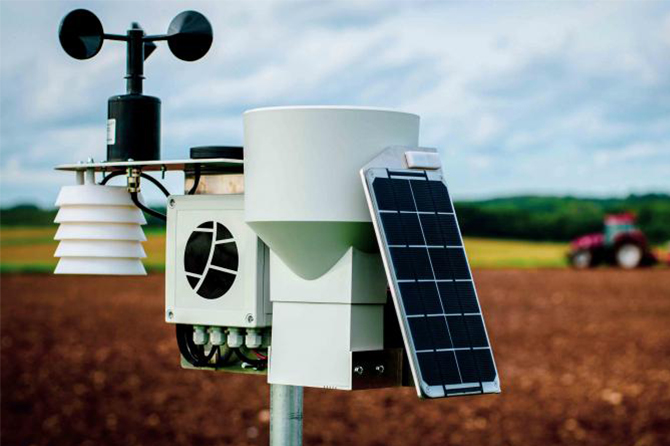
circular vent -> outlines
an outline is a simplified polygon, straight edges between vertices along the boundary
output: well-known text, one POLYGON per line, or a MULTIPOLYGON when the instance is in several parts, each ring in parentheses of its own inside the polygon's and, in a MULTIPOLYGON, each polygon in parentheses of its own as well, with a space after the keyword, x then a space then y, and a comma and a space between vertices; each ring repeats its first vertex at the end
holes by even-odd
POLYGON ((232 286, 235 280, 239 264, 238 249, 231 233, 225 226, 218 222, 210 221, 201 224, 193 231, 187 242, 184 254, 184 266, 188 282, 198 295, 207 299, 217 299, 224 295, 232 286))

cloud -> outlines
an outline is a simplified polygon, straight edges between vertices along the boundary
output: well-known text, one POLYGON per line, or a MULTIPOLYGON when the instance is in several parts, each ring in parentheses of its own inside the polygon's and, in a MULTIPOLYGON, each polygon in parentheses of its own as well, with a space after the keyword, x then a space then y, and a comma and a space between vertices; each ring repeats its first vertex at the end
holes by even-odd
MULTIPOLYGON (((242 144, 242 111, 259 106, 299 104, 344 104, 389 107, 421 114, 421 144, 440 148, 454 195, 458 198, 529 193, 619 194, 670 189, 670 69, 670 4, 489 2, 485 3, 418 2, 146 2, 121 3, 101 1, 91 5, 109 32, 122 32, 131 20, 138 20, 149 33, 163 32, 172 17, 185 8, 200 10, 211 20, 216 34, 211 52, 195 64, 178 61, 163 44, 146 63, 145 92, 162 98, 163 158, 184 158, 192 145, 242 144)), ((97 58, 84 62, 71 60, 60 50, 55 34, 60 18, 75 5, 68 2, 1 2, 0 137, 2 205, 29 198, 48 205, 56 194, 51 166, 87 158, 104 158, 104 131, 107 97, 123 92, 124 48, 117 42, 106 42, 97 58)), ((174 188, 180 188, 179 179, 170 179, 174 188)))

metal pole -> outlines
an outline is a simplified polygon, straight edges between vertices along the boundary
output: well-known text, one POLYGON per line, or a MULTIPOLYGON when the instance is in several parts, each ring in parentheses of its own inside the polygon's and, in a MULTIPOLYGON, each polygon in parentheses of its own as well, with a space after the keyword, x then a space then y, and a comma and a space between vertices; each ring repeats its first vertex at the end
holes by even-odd
POLYGON ((270 391, 270 446, 302 446, 303 402, 303 387, 272 384, 270 391))

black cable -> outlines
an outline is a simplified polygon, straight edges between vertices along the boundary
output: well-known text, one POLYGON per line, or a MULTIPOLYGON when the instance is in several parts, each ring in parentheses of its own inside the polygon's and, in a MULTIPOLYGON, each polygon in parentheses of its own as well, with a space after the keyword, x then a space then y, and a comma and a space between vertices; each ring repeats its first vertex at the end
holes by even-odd
POLYGON ((180 324, 176 324, 176 334, 178 347, 180 352, 186 361, 193 365, 197 367, 200 366, 201 358, 199 358, 197 353, 195 353, 191 350, 192 340, 192 326, 180 324))
POLYGON ((261 368, 265 368, 267 365, 267 359, 258 359, 250 358, 244 353, 244 349, 245 350, 249 351, 243 346, 232 350, 240 361, 244 362, 256 367, 261 368))
POLYGON ((154 210, 147 207, 139 201, 137 192, 131 192, 130 195, 133 202, 137 207, 146 213, 156 218, 166 221, 167 219, 166 215, 154 210))
POLYGON ((230 348, 226 345, 219 347, 219 355, 217 359, 216 364, 218 366, 223 366, 228 364, 233 356, 233 349, 230 348))
POLYGON ((194 182, 190 190, 188 191, 187 195, 193 195, 196 191, 198 187, 200 180, 201 174, 200 170, 200 166, 201 165, 197 164, 193 167, 195 167, 195 173, 194 182))
POLYGON ((176 324, 176 329, 177 341, 180 352, 186 361, 196 367, 203 367, 212 366, 211 361, 218 352, 220 358, 216 361, 216 365, 223 360, 226 361, 231 356, 229 351, 226 356, 222 356, 219 346, 212 346, 209 352, 205 355, 204 346, 200 345, 196 345, 193 341, 193 325, 176 324))
POLYGON ((115 177, 126 174, 126 173, 125 169, 124 171, 114 171, 103 177, 99 184, 101 185, 105 185, 108 181, 115 177))
POLYGON ((167 188, 155 178, 147 174, 143 173, 140 173, 141 177, 146 179, 151 182, 164 193, 165 196, 168 197, 171 195, 167 188))
MULTIPOLYGON (((168 189, 161 183, 155 178, 145 173, 140 173, 141 177, 146 179, 154 184, 158 188, 161 190, 166 197, 169 197, 171 195, 168 189)), ((114 171, 109 174, 103 178, 99 184, 104 185, 110 180, 115 177, 126 174, 126 171, 114 171)))

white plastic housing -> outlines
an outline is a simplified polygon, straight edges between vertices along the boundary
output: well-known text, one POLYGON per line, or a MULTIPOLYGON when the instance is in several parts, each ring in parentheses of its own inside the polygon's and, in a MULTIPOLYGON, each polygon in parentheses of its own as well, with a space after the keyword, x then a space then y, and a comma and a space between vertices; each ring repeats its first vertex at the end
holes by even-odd
POLYGON ((271 252, 271 293, 273 305, 272 341, 268 382, 272 384, 279 384, 352 390, 353 352, 383 350, 383 313, 387 284, 381 258, 378 254, 366 254, 351 248, 328 272, 316 280, 306 280, 296 275, 275 255, 271 252))
MULTIPOLYGON (((270 325, 272 312, 267 281, 269 256, 268 249, 244 221, 244 195, 187 195, 170 197, 167 216, 166 253, 166 322, 206 326, 231 327, 264 327, 270 325), (211 249, 216 249, 216 242, 198 247, 198 251, 187 251, 199 257, 203 254, 206 261, 202 274, 189 273, 186 267, 187 245, 195 246, 191 237, 195 232, 208 232, 200 226, 210 222, 221 224, 230 232, 239 260, 236 270, 223 271, 227 278, 235 276, 231 286, 220 294, 203 297, 198 291, 210 273, 217 274, 216 257, 211 249), (194 284, 189 283, 189 275, 194 284)), ((227 245, 232 249, 231 238, 223 238, 227 245)))
POLYGON ((142 213, 133 203, 125 187, 98 185, 94 184, 92 174, 86 184, 62 187, 56 202, 60 209, 54 221, 60 224, 55 237, 60 242, 54 256, 60 258, 54 274, 146 275, 141 259, 147 257, 141 244, 146 238, 141 228, 146 221, 142 213))
POLYGON ((250 226, 296 275, 306 279, 314 279, 326 273, 352 246, 365 252, 376 250, 376 243, 358 170, 386 147, 394 145, 418 146, 419 116, 412 114, 385 110, 362 108, 308 106, 267 108, 248 111, 244 114, 245 178, 245 217, 250 226))

